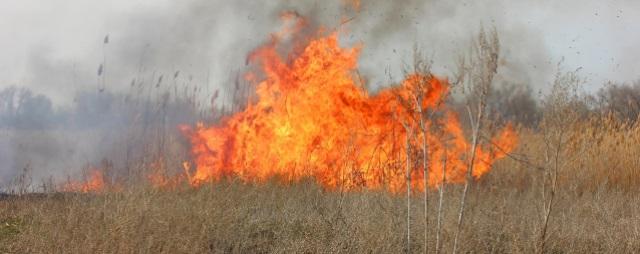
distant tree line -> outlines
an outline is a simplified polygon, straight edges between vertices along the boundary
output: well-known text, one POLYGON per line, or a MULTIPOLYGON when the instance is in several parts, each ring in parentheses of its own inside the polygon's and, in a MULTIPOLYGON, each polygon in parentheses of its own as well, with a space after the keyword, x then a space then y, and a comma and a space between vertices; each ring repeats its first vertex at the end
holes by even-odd
POLYGON ((34 94, 30 89, 11 86, 0 91, 0 127, 8 128, 10 127, 24 129, 35 129, 48 128, 56 124, 56 121, 63 120, 54 112, 51 100, 47 96, 40 94, 34 94))
MULTIPOLYGON (((78 92, 71 107, 55 108, 50 98, 42 94, 35 93, 28 88, 11 86, 0 90, 0 128, 35 129, 45 129, 62 127, 69 128, 88 128, 105 127, 129 123, 134 120, 140 123, 153 124, 161 121, 165 123, 186 123, 196 121, 202 118, 189 100, 168 99, 168 94, 160 96, 160 100, 152 101, 148 99, 134 98, 130 95, 106 92, 86 91, 78 92)), ((528 127, 535 127, 539 122, 542 110, 539 96, 530 86, 523 84, 504 83, 494 89, 491 93, 488 103, 492 111, 490 115, 494 120, 506 122, 507 121, 528 127)), ((635 121, 640 114, 640 81, 625 83, 608 83, 596 92, 592 94, 583 94, 580 111, 593 114, 610 115, 628 121, 635 121)), ((460 114, 464 114, 464 109, 460 108, 460 114)))
POLYGON ((76 93, 71 106, 54 107, 52 101, 48 96, 36 93, 28 88, 12 86, 0 90, 0 128, 5 128, 34 130, 58 128, 105 128, 135 123, 154 124, 188 123, 197 120, 198 112, 191 103, 177 98, 172 99, 166 94, 158 97, 161 99, 134 98, 130 95, 109 92, 83 91, 76 93))
POLYGON ((596 95, 589 98, 591 104, 602 114, 611 114, 616 117, 632 121, 635 121, 638 117, 640 113, 640 80, 634 81, 636 82, 617 84, 619 83, 609 83, 599 90, 599 91, 596 95))
MULTIPOLYGON (((640 115, 640 81, 625 83, 608 83, 594 93, 583 93, 575 110, 579 111, 583 115, 605 115, 615 117, 620 120, 633 122, 637 120, 640 115)), ((541 113, 544 109, 540 102, 540 96, 527 85, 505 84, 492 91, 489 101, 493 115, 497 120, 508 121, 528 127, 536 127, 540 121, 541 113)))

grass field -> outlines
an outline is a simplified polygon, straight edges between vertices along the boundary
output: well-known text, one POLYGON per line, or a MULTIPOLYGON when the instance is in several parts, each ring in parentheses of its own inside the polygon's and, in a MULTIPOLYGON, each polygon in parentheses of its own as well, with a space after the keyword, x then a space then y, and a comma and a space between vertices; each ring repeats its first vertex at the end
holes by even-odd
MULTIPOLYGON (((202 87, 185 84, 182 97, 177 90, 178 71, 170 88, 159 88, 163 75, 147 83, 132 81, 130 94, 115 95, 107 110, 123 121, 115 126, 109 119, 76 129, 65 129, 69 124, 49 130, 4 129, 1 146, 14 153, 0 157, 24 168, 0 197, 0 253, 450 253, 640 253, 640 159, 640 122, 630 112, 621 117, 611 105, 614 100, 594 106, 577 91, 583 82, 576 72, 558 72, 550 92, 536 102, 528 93, 531 106, 512 115, 535 113, 535 120, 509 123, 507 112, 519 101, 499 106, 510 98, 492 98, 494 77, 500 70, 498 33, 481 31, 475 38, 469 54, 450 81, 436 77, 430 71, 429 61, 415 55, 413 73, 408 73, 405 80, 369 95, 357 69, 357 50, 340 49, 336 34, 310 41, 301 56, 290 54, 291 62, 280 59, 276 45, 268 44, 250 55, 264 58, 265 79, 254 87, 234 83, 227 98, 232 104, 217 104, 218 90, 212 94, 210 104, 196 104, 202 87), (438 172, 441 176, 424 192, 420 191, 438 172), (446 99, 452 89, 464 98, 446 99), (65 183, 59 177, 64 173, 71 174, 65 183), (496 142, 510 146, 506 151, 496 142), (442 157, 442 172, 437 166, 442 157)), ((103 114, 89 114, 100 121, 103 114)), ((69 111, 69 119, 81 119, 69 111)), ((20 168, 2 170, 13 174, 20 168)), ((96 98, 107 97, 99 91, 96 98)))
MULTIPOLYGON (((262 184, 248 184, 236 181, 222 181, 195 188, 184 186, 172 191, 143 187, 133 187, 121 192, 92 194, 57 193, 2 197, 0 201, 0 251, 10 253, 264 253, 316 253, 355 252, 394 253, 406 251, 406 202, 404 196, 383 191, 326 191, 311 179, 297 184, 283 185, 275 181, 262 184)), ((636 212, 640 204, 638 193, 637 159, 633 156, 640 131, 634 126, 607 126, 592 131, 585 122, 576 135, 576 142, 587 142, 577 137, 589 137, 598 143, 579 153, 578 158, 567 163, 560 175, 559 186, 550 217, 545 253, 632 253, 640 250, 640 214, 636 212)), ((460 245, 460 252, 527 253, 536 252, 544 213, 542 189, 543 170, 532 168, 514 159, 505 159, 497 163, 491 173, 472 185, 460 245)), ((422 195, 417 193, 412 197, 411 219, 412 235, 411 252, 435 251, 435 230, 438 199, 437 190, 429 190, 428 222, 424 221, 422 195), (429 231, 427 246, 423 243, 425 226, 429 231)), ((443 206, 442 252, 450 252, 456 224, 462 185, 446 185, 443 206)), ((539 135, 521 130, 522 144, 514 154, 528 155, 531 162, 542 144, 539 135)))
MULTIPOLYGON (((403 199, 383 192, 327 193, 310 182, 285 187, 273 184, 254 186, 237 183, 221 183, 195 190, 172 192, 141 190, 118 194, 92 195, 59 194, 3 199, 0 203, 1 224, 0 231, 1 251, 11 253, 151 253, 301 253, 369 252, 380 253, 398 253, 405 249, 404 234, 406 207, 403 199)), ((636 209, 640 204, 640 199, 635 194, 611 191, 600 191, 581 195, 571 194, 562 195, 558 200, 557 208, 552 216, 547 253, 583 253, 587 252, 628 253, 639 251, 640 217, 636 209)), ((469 200, 468 221, 464 225, 461 252, 520 253, 533 252, 540 225, 539 198, 536 193, 508 188, 496 188, 488 182, 476 186, 469 200)), ((460 188, 456 186, 448 189, 443 235, 444 252, 449 252, 454 231, 460 188)), ((421 218, 424 211, 418 205, 413 208, 412 226, 415 231, 411 251, 417 253, 424 251, 422 242, 425 223, 421 218)), ((435 239, 430 234, 428 248, 435 249, 435 239)), ((429 225, 434 234, 435 217, 430 215, 429 225)), ((435 215, 435 206, 431 206, 430 213, 435 215)))

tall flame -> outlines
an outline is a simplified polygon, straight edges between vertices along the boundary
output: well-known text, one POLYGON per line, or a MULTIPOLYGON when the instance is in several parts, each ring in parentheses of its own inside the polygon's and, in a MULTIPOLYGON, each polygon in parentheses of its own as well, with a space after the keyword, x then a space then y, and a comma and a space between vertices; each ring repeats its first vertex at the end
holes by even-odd
MULTIPOLYGON (((329 189, 385 188, 394 191, 400 191, 407 182, 405 169, 406 155, 411 157, 411 185, 418 190, 424 190, 421 156, 422 135, 426 135, 428 151, 429 185, 434 187, 440 183, 443 161, 446 157, 446 182, 464 182, 470 148, 456 115, 438 103, 446 97, 449 86, 447 81, 427 74, 413 73, 397 86, 382 90, 373 96, 362 85, 356 73, 357 63, 360 47, 340 48, 338 41, 338 34, 334 32, 326 36, 319 36, 298 47, 303 50, 288 54, 284 60, 277 51, 281 35, 275 35, 270 43, 254 51, 248 59, 261 65, 261 73, 248 75, 253 80, 263 77, 256 85, 256 100, 248 103, 245 110, 228 117, 219 124, 207 126, 201 123, 194 128, 182 126, 182 130, 190 138, 196 171, 188 177, 193 185, 234 177, 250 182, 262 182, 274 177, 290 183, 310 176, 329 189), (438 120, 425 119, 426 134, 421 131, 418 112, 436 110, 447 112, 438 120), (407 134, 411 143, 410 151, 406 151, 407 134), (413 131, 408 134, 404 125, 413 131)), ((515 134, 510 128, 506 128, 491 142, 500 146, 499 150, 479 146, 472 176, 477 178, 487 173, 494 161, 513 149, 516 142, 515 134)))

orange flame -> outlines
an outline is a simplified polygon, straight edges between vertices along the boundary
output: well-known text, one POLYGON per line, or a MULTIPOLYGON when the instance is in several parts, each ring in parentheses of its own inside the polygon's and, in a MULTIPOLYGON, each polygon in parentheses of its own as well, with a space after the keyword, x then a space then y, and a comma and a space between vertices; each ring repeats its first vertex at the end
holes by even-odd
POLYGON ((95 193, 99 193, 105 191, 105 181, 103 171, 99 169, 95 168, 91 168, 88 173, 87 179, 83 182, 77 181, 69 181, 62 187, 62 191, 67 192, 95 193))
MULTIPOLYGON (((437 186, 441 178, 442 158, 446 157, 446 182, 463 182, 468 164, 469 146, 456 115, 450 111, 438 120, 426 120, 426 134, 421 133, 416 110, 447 110, 438 103, 446 97, 449 83, 444 79, 418 73, 410 75, 398 86, 382 90, 373 96, 362 86, 355 74, 360 47, 346 49, 339 46, 337 33, 313 39, 283 59, 276 50, 282 34, 272 37, 272 42, 258 49, 248 59, 261 65, 261 73, 246 75, 253 80, 263 79, 256 84, 257 101, 248 103, 245 110, 223 120, 220 124, 209 126, 200 123, 194 128, 182 126, 183 132, 190 138, 196 171, 188 177, 192 185, 234 177, 250 182, 261 182, 276 177, 286 182, 294 182, 310 176, 329 189, 385 188, 395 192, 407 185, 405 163, 407 154, 412 157, 411 185, 418 190, 426 189, 421 180, 423 175, 420 160, 422 135, 427 135, 429 179, 429 186, 437 186), (407 152, 404 144, 408 134, 401 123, 405 123, 415 134, 411 136, 411 151, 407 152), (440 126, 441 132, 428 131, 440 126)), ((488 172, 494 160, 501 158, 515 147, 516 137, 511 128, 507 128, 491 141, 501 146, 499 152, 486 147, 478 147, 473 176, 478 178, 488 172)))
MULTIPOLYGON (((164 162, 164 159, 161 157, 154 162, 149 165, 150 172, 146 175, 147 182, 153 187, 157 189, 172 190, 176 190, 183 182, 184 184, 187 175, 181 174, 170 175, 164 162)), ((188 164, 184 163, 185 167, 188 164)))

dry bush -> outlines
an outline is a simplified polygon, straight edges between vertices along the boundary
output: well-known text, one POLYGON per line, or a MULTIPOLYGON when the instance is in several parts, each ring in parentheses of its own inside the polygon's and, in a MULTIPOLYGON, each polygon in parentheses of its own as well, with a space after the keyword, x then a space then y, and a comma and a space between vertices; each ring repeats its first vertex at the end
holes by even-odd
POLYGON ((631 121, 635 121, 640 114, 640 80, 630 83, 622 83, 622 84, 610 82, 598 91, 596 95, 591 98, 593 106, 595 107, 597 111, 605 115, 609 114, 613 114, 615 117, 631 121))
POLYGON ((499 122, 506 122, 527 127, 535 127, 539 122, 541 115, 541 110, 539 104, 531 87, 525 84, 519 84, 503 82, 490 93, 490 98, 487 99, 491 109, 491 115, 492 121, 499 122))

